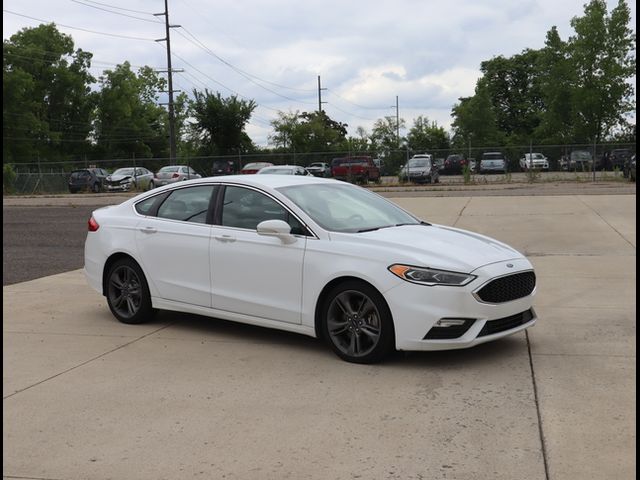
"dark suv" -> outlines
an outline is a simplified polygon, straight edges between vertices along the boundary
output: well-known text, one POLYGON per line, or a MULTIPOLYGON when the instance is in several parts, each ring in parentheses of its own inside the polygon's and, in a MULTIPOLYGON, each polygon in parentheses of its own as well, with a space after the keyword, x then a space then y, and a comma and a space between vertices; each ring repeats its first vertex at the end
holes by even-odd
POLYGON ((623 171, 623 176, 626 178, 629 174, 629 164, 632 154, 631 150, 627 149, 615 149, 610 152, 609 158, 609 162, 611 170, 615 170, 616 168, 621 171, 623 171))
POLYGON ((212 167, 212 176, 226 175, 230 175, 234 173, 233 163, 229 161, 225 160, 214 160, 212 167))
POLYGON ((449 174, 462 174, 464 166, 466 165, 466 161, 463 155, 459 154, 451 154, 445 159, 442 173, 449 174))
POLYGON ((70 193, 76 193, 83 190, 88 190, 97 193, 101 191, 103 187, 103 182, 108 174, 104 169, 98 168, 86 168, 88 169, 83 169, 72 171, 68 181, 68 186, 70 193))

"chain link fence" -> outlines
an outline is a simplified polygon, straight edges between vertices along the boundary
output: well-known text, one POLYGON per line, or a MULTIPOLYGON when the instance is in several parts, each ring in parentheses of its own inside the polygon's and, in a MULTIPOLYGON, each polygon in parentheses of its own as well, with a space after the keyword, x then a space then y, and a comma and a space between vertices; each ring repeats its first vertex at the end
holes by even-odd
MULTIPOLYGON (((334 158, 358 155, 365 155, 382 160, 382 175, 396 176, 400 168, 415 154, 426 153, 432 154, 434 158, 444 160, 450 155, 455 154, 461 155, 468 161, 474 159, 478 165, 484 153, 499 152, 505 155, 509 174, 521 171, 520 160, 525 154, 540 153, 548 159, 550 172, 559 172, 569 169, 566 161, 572 152, 579 151, 588 152, 592 160, 588 170, 602 170, 612 167, 611 163, 607 164, 612 152, 620 154, 625 150, 629 156, 635 154, 635 144, 603 143, 602 144, 542 145, 473 147, 469 145, 464 148, 434 149, 417 150, 407 147, 390 151, 385 156, 369 151, 344 151, 304 153, 298 152, 258 153, 221 156, 200 156, 179 158, 173 163, 190 166, 203 177, 214 175, 215 166, 221 162, 231 165, 233 172, 237 173, 250 162, 267 162, 276 165, 298 165, 306 167, 313 163, 321 162, 330 164, 334 158)), ((43 159, 39 162, 8 164, 15 174, 8 178, 5 165, 3 176, 4 193, 30 194, 61 193, 68 191, 68 180, 72 171, 93 167, 102 168, 112 173, 119 168, 139 166, 154 172, 171 163, 168 158, 130 158, 128 159, 115 159, 67 161, 51 162, 43 159)), ((532 176, 527 181, 536 181, 536 177, 532 176)))

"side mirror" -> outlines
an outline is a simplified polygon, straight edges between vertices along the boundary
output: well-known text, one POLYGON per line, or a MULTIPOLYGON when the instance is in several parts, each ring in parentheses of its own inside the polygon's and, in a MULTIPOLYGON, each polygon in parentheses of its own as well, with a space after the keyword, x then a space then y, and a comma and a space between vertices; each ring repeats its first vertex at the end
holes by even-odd
POLYGON ((259 235, 275 237, 279 238, 283 243, 288 244, 295 242, 296 238, 291 233, 291 229, 290 225, 282 220, 265 220, 257 225, 257 232, 259 235))

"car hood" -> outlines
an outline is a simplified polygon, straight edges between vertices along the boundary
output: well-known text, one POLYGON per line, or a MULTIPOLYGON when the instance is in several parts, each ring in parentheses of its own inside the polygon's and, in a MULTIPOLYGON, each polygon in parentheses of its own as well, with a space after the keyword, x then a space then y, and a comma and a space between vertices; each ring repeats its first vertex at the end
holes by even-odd
POLYGON ((407 225, 354 234, 331 234, 332 239, 350 241, 357 245, 358 250, 366 255, 377 250, 388 259, 389 263, 404 262, 414 265, 469 273, 482 266, 498 262, 524 258, 522 254, 505 244, 489 237, 460 229, 439 225, 407 225))
POLYGON ((110 181, 118 182, 126 179, 130 179, 132 177, 129 175, 109 175, 109 176, 105 178, 110 181))

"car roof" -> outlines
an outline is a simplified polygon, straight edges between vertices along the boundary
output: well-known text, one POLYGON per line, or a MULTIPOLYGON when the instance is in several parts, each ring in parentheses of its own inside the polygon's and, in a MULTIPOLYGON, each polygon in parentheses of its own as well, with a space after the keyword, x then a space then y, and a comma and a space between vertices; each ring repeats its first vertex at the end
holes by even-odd
POLYGON ((242 184, 250 186, 276 188, 291 186, 310 184, 330 183, 343 185, 346 183, 332 179, 326 179, 310 176, 282 175, 232 175, 221 177, 209 177, 181 182, 182 186, 211 183, 233 183, 242 184))

